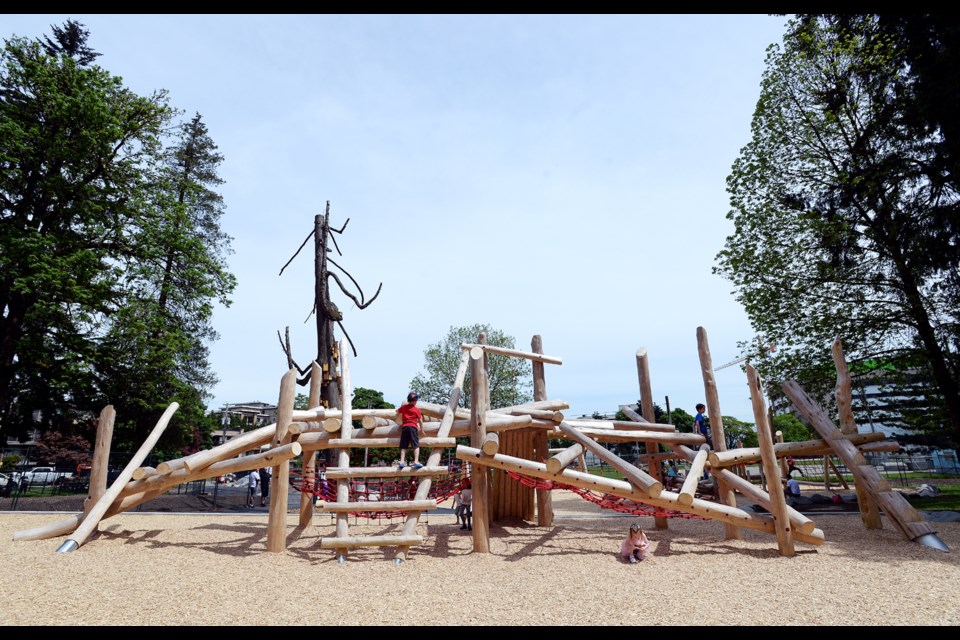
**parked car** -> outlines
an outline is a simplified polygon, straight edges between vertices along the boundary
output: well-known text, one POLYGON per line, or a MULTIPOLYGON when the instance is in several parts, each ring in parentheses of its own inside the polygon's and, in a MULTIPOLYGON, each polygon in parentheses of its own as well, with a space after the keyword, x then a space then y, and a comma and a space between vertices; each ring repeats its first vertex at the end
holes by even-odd
POLYGON ((6 487, 9 481, 10 481, 10 477, 6 474, 0 472, 0 487, 6 487))
POLYGON ((67 479, 72 478, 73 472, 59 472, 53 467, 47 467, 35 467, 28 471, 14 474, 14 478, 19 482, 25 481, 30 484, 47 484, 56 482, 62 479, 67 479))

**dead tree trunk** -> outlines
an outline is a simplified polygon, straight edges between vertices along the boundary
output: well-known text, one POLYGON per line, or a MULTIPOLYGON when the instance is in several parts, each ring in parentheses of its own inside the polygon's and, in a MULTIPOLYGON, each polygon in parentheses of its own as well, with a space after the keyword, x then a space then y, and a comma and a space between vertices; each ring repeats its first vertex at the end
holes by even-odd
MULTIPOLYGON (((343 315, 330 296, 330 280, 334 280, 342 292, 354 301, 359 309, 364 309, 376 299, 382 287, 382 282, 371 300, 365 300, 363 292, 353 276, 328 256, 334 250, 341 256, 334 234, 342 234, 349 222, 349 217, 341 228, 337 229, 330 225, 330 204, 327 200, 325 213, 316 215, 314 221, 314 228, 291 259, 285 264, 280 273, 290 264, 312 235, 315 247, 315 293, 312 313, 316 313, 317 341, 317 355, 315 359, 322 377, 319 396, 321 405, 328 408, 341 408, 340 390, 341 384, 338 376, 340 355, 337 338, 334 331, 334 324, 338 325, 356 356, 356 350, 342 323, 343 315), (345 275, 356 288, 359 298, 348 290, 336 271, 330 269, 329 264, 345 275)), ((281 338, 281 345, 287 357, 288 365, 296 367, 302 377, 296 381, 301 387, 309 384, 314 371, 311 366, 301 368, 292 357, 292 351, 288 336, 285 344, 281 338)))

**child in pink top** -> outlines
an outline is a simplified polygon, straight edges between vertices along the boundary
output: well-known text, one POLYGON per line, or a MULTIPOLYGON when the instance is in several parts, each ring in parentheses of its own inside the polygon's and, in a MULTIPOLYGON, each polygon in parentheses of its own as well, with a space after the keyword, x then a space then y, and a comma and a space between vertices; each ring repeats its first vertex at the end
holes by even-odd
POLYGON ((630 564, 634 564, 645 559, 649 556, 649 542, 639 522, 634 522, 630 527, 629 533, 626 539, 621 543, 621 557, 629 559, 630 564))

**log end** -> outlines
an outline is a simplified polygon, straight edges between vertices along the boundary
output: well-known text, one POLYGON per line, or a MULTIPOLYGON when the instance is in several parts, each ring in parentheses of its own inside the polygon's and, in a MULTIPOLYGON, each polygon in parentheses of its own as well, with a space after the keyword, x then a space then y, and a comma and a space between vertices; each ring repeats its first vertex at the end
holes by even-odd
POLYGON ((323 427, 326 432, 331 433, 335 433, 340 431, 341 427, 341 423, 340 419, 336 418, 326 418, 323 422, 323 427))
POLYGON ((685 493, 679 493, 678 496, 678 502, 682 505, 688 506, 692 505, 694 498, 693 494, 685 493))
POLYGON ((816 525, 814 521, 809 520, 794 526, 794 529, 798 532, 802 534, 808 535, 813 533, 816 529, 816 525))
POLYGON ((377 421, 376 417, 368 415, 369 416, 364 416, 361 420, 361 424, 364 429, 374 429, 377 425, 377 421))

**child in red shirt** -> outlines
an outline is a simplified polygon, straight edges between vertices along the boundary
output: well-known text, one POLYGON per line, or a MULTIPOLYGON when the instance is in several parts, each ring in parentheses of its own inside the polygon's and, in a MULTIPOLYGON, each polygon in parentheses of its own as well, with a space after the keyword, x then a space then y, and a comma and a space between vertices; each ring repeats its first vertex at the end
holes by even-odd
POLYGON ((406 466, 406 449, 412 446, 414 453, 412 469, 419 469, 423 467, 419 462, 419 436, 423 429, 423 419, 421 411, 417 407, 418 395, 414 392, 410 392, 407 397, 407 404, 402 405, 396 410, 401 426, 400 451, 400 460, 397 469, 402 471, 406 466))

